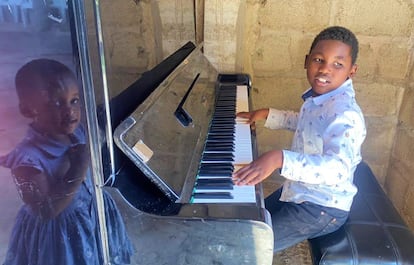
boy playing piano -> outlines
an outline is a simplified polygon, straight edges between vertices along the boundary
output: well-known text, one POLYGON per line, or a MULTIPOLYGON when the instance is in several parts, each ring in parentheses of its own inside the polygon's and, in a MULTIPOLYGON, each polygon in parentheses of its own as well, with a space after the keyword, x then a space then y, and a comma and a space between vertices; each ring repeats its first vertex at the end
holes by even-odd
POLYGON ((358 52, 358 42, 354 34, 346 28, 336 26, 325 29, 316 36, 305 59, 305 66, 308 81, 311 86, 303 95, 304 102, 299 113, 268 108, 249 112, 238 113, 238 117, 245 117, 251 124, 258 120, 266 119, 265 126, 272 129, 287 129, 295 131, 291 150, 273 150, 265 153, 249 164, 233 174, 235 185, 254 185, 266 179, 274 170, 279 169, 285 181, 282 187, 266 198, 265 205, 271 214, 274 234, 274 251, 278 252, 304 240, 333 232, 343 225, 347 218, 357 188, 353 184, 353 174, 361 158, 360 149, 366 135, 366 130, 363 115, 355 99, 352 78, 357 70, 356 60, 358 52))

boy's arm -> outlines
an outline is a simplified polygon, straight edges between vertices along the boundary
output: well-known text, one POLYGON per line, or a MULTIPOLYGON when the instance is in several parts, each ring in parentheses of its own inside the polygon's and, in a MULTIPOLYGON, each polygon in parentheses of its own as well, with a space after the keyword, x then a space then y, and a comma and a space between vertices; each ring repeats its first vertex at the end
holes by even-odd
POLYGON ((338 119, 326 128, 321 139, 321 144, 322 154, 283 150, 275 150, 265 153, 257 159, 233 174, 233 179, 236 185, 251 185, 256 184, 265 179, 276 169, 281 169, 281 175, 287 179, 304 182, 312 184, 319 184, 334 185, 341 182, 348 181, 350 170, 360 162, 360 149, 366 133, 364 122, 359 116, 348 113, 346 116, 338 117, 338 119))
POLYGON ((253 125, 256 121, 265 120, 265 127, 272 129, 282 129, 295 130, 297 125, 298 113, 293 111, 279 110, 271 108, 266 108, 248 112, 241 112, 237 113, 237 117, 246 119, 246 122, 253 125))
POLYGON ((271 108, 269 108, 268 115, 265 122, 264 126, 271 129, 287 129, 292 131, 296 130, 297 125, 298 121, 298 117, 299 113, 292 111, 283 110, 279 110, 271 108))
POLYGON ((284 150, 284 164, 280 174, 287 179, 313 184, 335 185, 342 182, 349 182, 350 172, 361 160, 360 150, 366 134, 366 130, 363 120, 355 113, 350 112, 346 115, 338 116, 324 131, 320 139, 321 143, 317 143, 317 139, 307 139, 304 143, 304 152, 301 152, 284 150), (321 146, 321 153, 310 153, 305 151, 313 145, 321 146))

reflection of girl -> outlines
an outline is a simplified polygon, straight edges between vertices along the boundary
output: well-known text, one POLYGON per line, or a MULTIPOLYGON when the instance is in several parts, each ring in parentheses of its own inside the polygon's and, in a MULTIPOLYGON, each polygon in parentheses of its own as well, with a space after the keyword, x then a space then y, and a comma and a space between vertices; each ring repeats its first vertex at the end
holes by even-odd
MULTIPOLYGON (((5 265, 17 264, 61 265, 93 265, 103 264, 100 235, 92 182, 88 173, 89 157, 86 146, 85 129, 80 125, 81 111, 79 89, 76 78, 66 66, 53 60, 39 59, 28 63, 19 70, 16 76, 16 86, 21 114, 32 119, 26 138, 9 154, 0 158, 0 164, 11 169, 12 174, 24 204, 18 213, 11 237, 5 265)), ((125 226, 112 198, 104 192, 105 211, 112 264, 129 264, 132 247, 126 233, 125 226)))

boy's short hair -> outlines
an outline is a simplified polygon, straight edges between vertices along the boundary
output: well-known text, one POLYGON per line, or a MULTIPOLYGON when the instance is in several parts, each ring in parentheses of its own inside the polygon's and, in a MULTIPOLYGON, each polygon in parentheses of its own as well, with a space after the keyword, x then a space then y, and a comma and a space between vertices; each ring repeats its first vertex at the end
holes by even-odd
POLYGON ((356 37, 349 29, 339 26, 333 26, 325 29, 318 34, 313 41, 309 51, 310 54, 312 50, 320 40, 337 40, 342 42, 350 46, 351 50, 352 64, 355 64, 357 59, 359 49, 358 45, 358 41, 356 37))

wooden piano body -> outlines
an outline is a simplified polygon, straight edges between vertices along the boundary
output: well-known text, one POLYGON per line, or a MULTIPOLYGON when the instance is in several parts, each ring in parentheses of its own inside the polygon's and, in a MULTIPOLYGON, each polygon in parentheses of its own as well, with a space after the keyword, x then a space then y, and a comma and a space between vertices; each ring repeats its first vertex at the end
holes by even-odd
MULTIPOLYGON (((255 202, 243 203, 190 203, 191 188, 183 188, 193 185, 204 146, 209 124, 214 111, 217 88, 220 84, 220 77, 229 78, 232 82, 250 84, 245 75, 220 75, 211 65, 202 53, 200 48, 189 42, 110 101, 111 125, 114 131, 114 161, 116 174, 112 176, 113 184, 102 187, 111 193, 123 215, 126 225, 137 252, 133 257, 132 264, 271 264, 273 256, 273 235, 268 214, 264 207, 261 186, 256 186, 254 190, 256 198, 255 202), (185 113, 193 120, 186 127, 173 113, 187 92, 187 98, 182 106, 185 113), (137 142, 145 145, 145 149, 141 150, 145 155, 140 157, 133 149, 137 142)), ((98 106, 99 122, 104 129, 106 121, 104 111, 98 106)), ((109 168, 104 168, 106 178, 110 178, 109 168)), ((104 160, 108 159, 108 154, 103 148, 104 160)), ((253 153, 255 148, 253 135, 253 153)))

